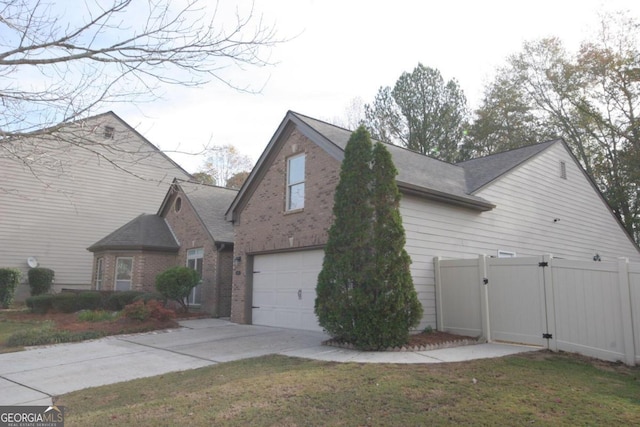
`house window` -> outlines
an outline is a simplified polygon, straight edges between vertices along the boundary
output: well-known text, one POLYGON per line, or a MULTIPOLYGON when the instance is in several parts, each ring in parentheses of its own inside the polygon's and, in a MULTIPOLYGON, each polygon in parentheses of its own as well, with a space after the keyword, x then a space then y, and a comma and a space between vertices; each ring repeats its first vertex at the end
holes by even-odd
POLYGON ((305 186, 305 155, 303 154, 288 159, 287 168, 287 198, 286 205, 288 211, 300 209, 304 208, 305 186))
POLYGON ((503 250, 498 250, 497 255, 498 253, 498 258, 511 258, 516 257, 516 252, 503 250))
POLYGON ((104 129, 104 138, 107 139, 113 139, 114 137, 115 130, 114 127, 110 126, 105 126, 104 129))
POLYGON ((95 289, 97 290, 101 290, 102 288, 103 276, 103 258, 101 257, 96 260, 95 285, 95 289))
POLYGON ((132 280, 133 262, 133 258, 129 257, 124 258, 116 258, 116 270, 115 291, 127 291, 132 289, 132 280))
POLYGON ((203 262, 204 248, 198 248, 196 249, 191 249, 187 251, 187 266, 188 268, 196 270, 200 278, 200 282, 197 286, 193 288, 188 298, 188 305, 200 305, 202 302, 202 282, 203 262))
POLYGON ((567 179, 566 166, 566 162, 562 161, 560 163, 560 177, 563 179, 567 179))
POLYGON ((181 209, 182 201, 181 197, 177 197, 174 204, 174 209, 177 214, 181 209))

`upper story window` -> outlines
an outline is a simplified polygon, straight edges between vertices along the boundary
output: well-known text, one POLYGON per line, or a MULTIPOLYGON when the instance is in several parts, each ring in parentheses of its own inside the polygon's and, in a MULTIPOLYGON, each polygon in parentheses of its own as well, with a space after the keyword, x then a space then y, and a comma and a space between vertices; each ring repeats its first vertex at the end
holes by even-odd
POLYGON ((300 209, 304 208, 305 188, 305 155, 303 154, 288 159, 287 164, 287 198, 286 205, 288 211, 300 209))

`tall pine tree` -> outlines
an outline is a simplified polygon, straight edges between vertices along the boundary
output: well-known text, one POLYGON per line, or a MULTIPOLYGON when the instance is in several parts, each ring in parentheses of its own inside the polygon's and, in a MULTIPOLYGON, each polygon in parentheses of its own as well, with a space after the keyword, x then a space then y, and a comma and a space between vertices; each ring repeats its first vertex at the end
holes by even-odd
POLYGON ((411 260, 404 248, 405 236, 399 211, 400 194, 395 179, 397 172, 390 155, 382 143, 377 143, 374 150, 367 131, 361 126, 351 137, 346 148, 334 205, 334 223, 330 229, 322 271, 319 276, 315 309, 321 325, 334 337, 351 343, 361 349, 376 350, 405 344, 408 340, 409 329, 417 325, 422 315, 422 308, 415 291, 409 269, 411 260))

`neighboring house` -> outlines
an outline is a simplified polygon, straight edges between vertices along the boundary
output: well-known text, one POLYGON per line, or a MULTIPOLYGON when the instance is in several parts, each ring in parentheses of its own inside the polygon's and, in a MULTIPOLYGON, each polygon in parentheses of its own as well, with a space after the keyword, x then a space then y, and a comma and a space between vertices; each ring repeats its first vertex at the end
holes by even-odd
MULTIPOLYGON (((387 146, 399 172, 397 182, 403 195, 400 208, 407 239, 406 248, 412 259, 411 269, 415 287, 425 311, 420 327, 437 326, 433 257, 469 258, 484 254, 492 256, 524 256, 550 253, 557 257, 585 260, 614 260, 621 256, 640 262, 640 251, 615 216, 599 191, 583 170, 562 140, 555 140, 453 165, 394 146, 387 146)), ((236 271, 233 277, 233 296, 231 320, 235 322, 312 329, 320 329, 313 311, 317 276, 321 268, 328 227, 331 223, 334 193, 350 131, 289 111, 280 125, 227 213, 227 219, 234 222, 236 271)))
POLYGON ((91 281, 92 258, 86 247, 141 212, 155 211, 159 200, 164 196, 174 178, 190 179, 190 175, 115 114, 110 112, 66 125, 41 137, 26 137, 14 140, 3 140, 0 147, 0 267, 16 267, 23 271, 23 285, 19 287, 18 297, 28 296, 29 291, 26 285, 27 261, 55 270, 55 288, 89 288, 91 281), (66 142, 54 138, 54 134, 62 137, 66 142))
POLYGON ((233 255, 233 226, 223 218, 226 210, 237 194, 236 190, 197 183, 175 180, 166 195, 157 213, 153 215, 141 215, 87 248, 94 254, 93 289, 124 291, 128 290, 155 291, 155 279, 158 274, 173 266, 182 265, 197 270, 202 282, 194 289, 189 297, 189 304, 196 306, 215 317, 229 317, 231 308, 232 259, 233 255))

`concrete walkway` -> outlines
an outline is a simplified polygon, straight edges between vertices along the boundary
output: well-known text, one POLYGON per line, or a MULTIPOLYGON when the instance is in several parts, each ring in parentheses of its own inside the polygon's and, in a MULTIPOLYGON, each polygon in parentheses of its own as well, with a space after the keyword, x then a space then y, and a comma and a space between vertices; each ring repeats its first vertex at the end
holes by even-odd
POLYGON ((182 328, 141 334, 114 336, 86 342, 37 347, 14 353, 0 354, 0 405, 50 405, 51 397, 77 390, 200 367, 247 358, 275 354, 328 361, 367 363, 433 363, 466 361, 476 359, 497 357, 538 350, 534 347, 499 344, 485 344, 419 352, 366 352, 328 347, 320 344, 329 337, 323 333, 288 329, 235 324, 224 320, 214 319, 180 321, 182 328))

